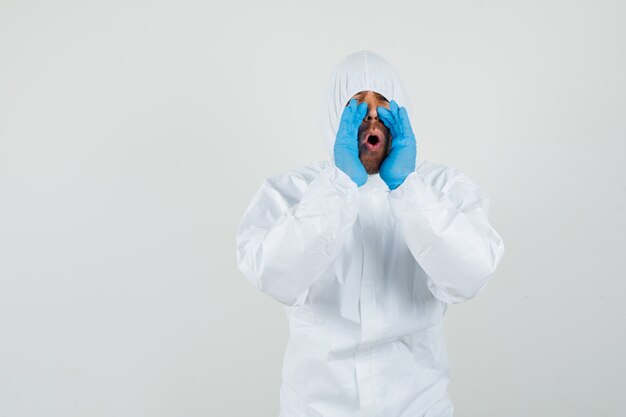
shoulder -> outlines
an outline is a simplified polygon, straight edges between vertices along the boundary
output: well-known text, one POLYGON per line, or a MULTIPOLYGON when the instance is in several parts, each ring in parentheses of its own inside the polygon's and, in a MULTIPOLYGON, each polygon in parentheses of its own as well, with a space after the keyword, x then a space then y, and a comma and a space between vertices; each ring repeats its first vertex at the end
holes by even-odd
POLYGON ((455 166, 424 160, 419 160, 416 166, 416 171, 428 184, 446 194, 455 204, 460 209, 468 208, 472 206, 484 204, 488 198, 487 194, 464 172, 455 166))
POLYGON ((470 178, 457 167, 453 166, 426 160, 420 160, 416 165, 416 172, 430 185, 440 190, 445 192, 452 186, 460 181, 465 183, 470 178))
POLYGON ((305 166, 292 169, 276 174, 269 176, 262 181, 261 185, 249 203, 244 215, 245 222, 255 222, 258 224, 268 225, 273 224, 276 218, 283 216, 286 210, 298 203, 301 199, 309 183, 319 176, 325 166, 323 162, 315 162, 305 166))
POLYGON ((311 182, 320 176, 322 172, 328 165, 330 161, 316 161, 306 165, 295 168, 267 177, 263 182, 263 188, 272 190, 278 193, 287 200, 299 200, 299 198, 311 182))
POLYGON ((295 181, 299 183, 301 182, 307 184, 309 183, 319 176, 329 163, 328 161, 316 161, 306 165, 295 168, 276 174, 270 176, 265 179, 266 182, 277 185, 286 182, 284 181, 291 182, 295 181))

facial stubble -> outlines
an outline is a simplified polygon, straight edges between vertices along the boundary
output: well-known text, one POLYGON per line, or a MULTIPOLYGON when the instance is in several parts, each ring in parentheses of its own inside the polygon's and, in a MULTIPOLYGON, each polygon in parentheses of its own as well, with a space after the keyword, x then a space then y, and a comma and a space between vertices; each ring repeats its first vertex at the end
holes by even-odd
POLYGON ((381 165, 384 160, 388 154, 389 150, 390 142, 390 136, 387 132, 385 135, 383 148, 379 150, 374 152, 368 151, 364 144, 361 144, 359 148, 359 158, 361 162, 365 168, 366 172, 370 175, 378 173, 381 165))

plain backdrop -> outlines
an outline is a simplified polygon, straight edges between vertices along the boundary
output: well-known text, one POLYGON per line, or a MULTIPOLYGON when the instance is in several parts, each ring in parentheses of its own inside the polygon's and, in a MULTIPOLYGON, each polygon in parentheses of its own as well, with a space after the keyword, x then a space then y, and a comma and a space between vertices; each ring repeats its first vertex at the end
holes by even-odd
POLYGON ((110 1, 0 1, 0 416, 8 417, 278 416, 280 366, 288 334, 284 307, 249 284, 236 267, 235 232, 245 208, 265 177, 327 157, 327 148, 316 123, 323 88, 334 65, 347 54, 367 48, 394 64, 410 91, 414 109, 411 119, 422 158, 460 168, 491 196, 490 220, 505 242, 506 251, 496 274, 477 298, 450 307, 444 322, 452 371, 449 391, 458 417, 619 417, 626 407, 625 387, 626 173, 626 5, 619 1, 490 1, 322 2, 110 1))

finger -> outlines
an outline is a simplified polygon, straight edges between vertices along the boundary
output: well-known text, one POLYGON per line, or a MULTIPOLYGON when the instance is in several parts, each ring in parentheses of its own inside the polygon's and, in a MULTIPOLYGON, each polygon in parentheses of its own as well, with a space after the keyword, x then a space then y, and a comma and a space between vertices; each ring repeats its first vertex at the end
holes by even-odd
POLYGON ((361 123, 368 111, 368 103, 364 102, 357 106, 355 114, 353 121, 357 127, 361 123))
POLYGON ((356 99, 351 99, 348 103, 344 108, 343 110, 344 112, 348 111, 349 112, 353 112, 356 105, 356 99))
POLYGON ((396 116, 398 116, 399 105, 398 104, 395 100, 391 100, 390 105, 390 112, 396 116))
POLYGON ((392 113, 387 109, 383 107, 378 107, 378 114, 379 118, 383 123, 390 131, 393 136, 396 136, 398 133, 398 122, 392 113))
POLYGON ((378 107, 377 112, 379 117, 383 123, 389 127, 392 125, 395 125, 395 119, 393 115, 389 110, 384 107, 378 107))
POLYGON ((403 131, 405 135, 414 138, 414 136, 406 108, 402 106, 399 110, 399 116, 403 131))
POLYGON ((351 99, 349 103, 343 110, 342 113, 340 120, 340 125, 348 123, 352 120, 354 109, 353 101, 351 99))

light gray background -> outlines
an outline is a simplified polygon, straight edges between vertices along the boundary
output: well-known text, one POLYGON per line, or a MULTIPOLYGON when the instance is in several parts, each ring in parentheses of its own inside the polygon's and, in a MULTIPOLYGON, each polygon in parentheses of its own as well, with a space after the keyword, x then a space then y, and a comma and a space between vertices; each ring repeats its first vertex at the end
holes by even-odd
POLYGON ((452 367, 451 395, 458 417, 621 416, 626 405, 624 390, 625 313, 626 107, 626 9, 623 2, 583 1, 276 2, 138 1, 0 1, 0 416, 39 416, 277 416, 280 368, 288 331, 283 306, 253 288, 235 266, 235 232, 243 211, 264 177, 326 157, 327 150, 316 123, 321 92, 334 65, 348 53, 369 48, 393 63, 409 87, 415 109, 410 115, 423 158, 461 168, 491 196, 491 222, 505 240, 506 252, 493 280, 476 299, 450 307, 446 319, 447 345, 452 367))

